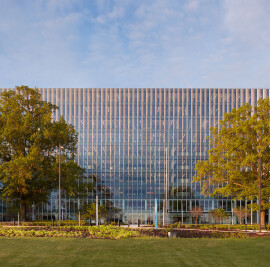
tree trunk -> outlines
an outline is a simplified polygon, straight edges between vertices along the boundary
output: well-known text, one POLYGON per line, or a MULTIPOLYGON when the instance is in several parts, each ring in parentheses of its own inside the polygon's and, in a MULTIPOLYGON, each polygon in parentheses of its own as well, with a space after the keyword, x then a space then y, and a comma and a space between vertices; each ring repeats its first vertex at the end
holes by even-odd
POLYGON ((26 212, 26 201, 22 199, 21 200, 21 220, 25 220, 26 212))
MULTIPOLYGON (((264 228, 265 226, 265 210, 263 209, 261 209, 261 228, 264 228)), ((265 203, 265 201, 263 200, 261 200, 261 207, 263 207, 265 203)))
POLYGON ((265 210, 261 210, 261 228, 264 228, 265 226, 265 210))

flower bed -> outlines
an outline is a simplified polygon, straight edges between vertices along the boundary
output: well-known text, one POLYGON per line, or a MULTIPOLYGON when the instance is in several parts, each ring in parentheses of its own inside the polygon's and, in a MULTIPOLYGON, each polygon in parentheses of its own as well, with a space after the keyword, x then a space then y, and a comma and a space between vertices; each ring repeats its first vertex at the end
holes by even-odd
POLYGON ((84 226, 81 227, 77 226, 65 226, 60 228, 52 227, 48 227, 44 228, 38 227, 0 227, 0 236, 11 237, 20 237, 24 236, 29 237, 73 237, 90 238, 111 239, 115 239, 133 237, 139 236, 139 232, 128 228, 117 227, 111 226, 100 226, 98 227, 94 226, 90 227, 84 226))
POLYGON ((266 237, 270 238, 270 233, 257 233, 253 232, 231 231, 212 230, 188 229, 182 229, 164 228, 160 229, 146 228, 129 228, 119 227, 109 225, 105 226, 64 226, 59 228, 57 227, 26 227, 28 226, 20 227, 0 227, 0 236, 11 237, 64 237, 83 238, 106 239, 119 239, 123 238, 146 237, 151 237, 168 238, 168 231, 173 231, 177 237, 182 238, 236 238, 259 237, 266 237))

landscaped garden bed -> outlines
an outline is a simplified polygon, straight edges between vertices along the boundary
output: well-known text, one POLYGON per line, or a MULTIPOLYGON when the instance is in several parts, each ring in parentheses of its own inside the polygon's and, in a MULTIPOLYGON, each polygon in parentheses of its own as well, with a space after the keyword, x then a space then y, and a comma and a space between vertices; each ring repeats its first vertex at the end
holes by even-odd
POLYGON ((168 238, 168 232, 174 232, 174 236, 181 238, 236 238, 259 237, 266 237, 270 238, 270 233, 265 233, 261 234, 256 232, 228 231, 213 230, 185 229, 179 229, 165 228, 161 229, 145 228, 137 228, 119 227, 108 225, 104 226, 74 226, 52 227, 6 227, 0 226, 0 236, 11 237, 64 237, 83 238, 108 239, 135 238, 151 237, 168 238))
MULTIPOLYGON (((227 231, 236 230, 257 230, 259 229, 259 225, 257 224, 250 225, 249 223, 248 225, 242 224, 197 224, 186 224, 174 223, 176 224, 172 224, 164 225, 158 224, 158 227, 161 228, 172 228, 191 229, 210 230, 229 230, 227 231)), ((264 227, 268 230, 270 230, 270 224, 269 224, 264 227)))
POLYGON ((59 228, 57 227, 0 227, 0 236, 11 237, 20 237, 24 236, 29 237, 70 237, 89 238, 110 239, 118 239, 122 238, 135 237, 140 235, 140 232, 127 228, 118 227, 112 226, 98 226, 100 227, 92 226, 64 226, 59 228))

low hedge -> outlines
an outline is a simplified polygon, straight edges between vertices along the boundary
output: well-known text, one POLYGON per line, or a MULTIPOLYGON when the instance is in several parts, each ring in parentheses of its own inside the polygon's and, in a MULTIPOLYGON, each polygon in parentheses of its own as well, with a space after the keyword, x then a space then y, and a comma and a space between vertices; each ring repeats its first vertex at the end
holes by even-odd
MULTIPOLYGON (((214 229, 219 230, 258 230, 259 228, 258 224, 249 225, 241 224, 236 224, 232 225, 228 224, 188 224, 181 224, 178 223, 174 224, 169 224, 164 226, 160 224, 157 225, 161 228, 174 228, 193 229, 210 230, 214 229)), ((270 225, 266 225, 266 230, 270 230, 270 225)))
POLYGON ((178 238, 242 238, 253 237, 252 233, 234 232, 213 231, 213 230, 208 231, 194 230, 185 230, 168 228, 166 229, 138 229, 139 232, 143 235, 154 237, 166 237, 168 236, 168 232, 174 232, 178 238))

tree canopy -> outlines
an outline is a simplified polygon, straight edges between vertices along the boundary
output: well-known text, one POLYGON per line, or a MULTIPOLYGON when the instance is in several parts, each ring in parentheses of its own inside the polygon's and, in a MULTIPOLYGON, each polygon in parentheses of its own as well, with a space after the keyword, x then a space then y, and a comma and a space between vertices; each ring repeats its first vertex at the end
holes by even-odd
POLYGON ((220 224, 221 222, 221 221, 228 218, 229 217, 229 213, 227 213, 224 209, 220 208, 219 209, 215 209, 210 211, 210 213, 216 223, 217 220, 220 224))
MULTIPOLYGON (((81 208, 82 214, 82 218, 85 220, 95 220, 96 218, 96 203, 91 203, 87 205, 86 206, 81 208)), ((105 218, 108 214, 108 209, 107 209, 105 204, 101 205, 98 205, 98 216, 99 220, 105 218)))
MULTIPOLYGON (((220 121, 221 128, 211 128, 210 145, 210 149, 208 152, 208 161, 198 161, 195 168, 197 172, 194 181, 203 181, 202 193, 205 195, 216 196, 221 195, 227 197, 232 197, 238 199, 242 199, 253 200, 258 199, 259 191, 259 178, 261 173, 262 181, 261 187, 262 189, 262 211, 269 208, 270 182, 270 99, 260 99, 254 107, 248 104, 237 109, 233 109, 230 113, 224 115, 224 119, 220 121)), ((253 210, 259 207, 255 204, 253 210)), ((262 220, 264 215, 262 212, 262 220)))
POLYGON ((195 224, 197 224, 198 220, 203 214, 203 209, 200 207, 192 207, 190 210, 191 215, 194 219, 195 220, 195 224))
POLYGON ((52 190, 58 188, 58 163, 59 145, 63 146, 62 155, 62 189, 66 194, 73 195, 77 194, 81 189, 78 180, 82 180, 84 171, 73 161, 76 153, 77 134, 73 126, 66 123, 62 116, 56 121, 52 121, 52 116, 58 107, 41 99, 41 95, 38 89, 33 89, 26 86, 21 86, 11 90, 3 91, 0 96, 0 179, 2 185, 1 195, 8 200, 20 199, 22 216, 24 217, 27 204, 38 203, 47 200, 52 190))
POLYGON ((237 217, 240 224, 242 224, 243 219, 245 219, 245 218, 250 216, 250 210, 248 208, 242 207, 237 207, 239 208, 235 208, 233 211, 236 216, 237 217))

